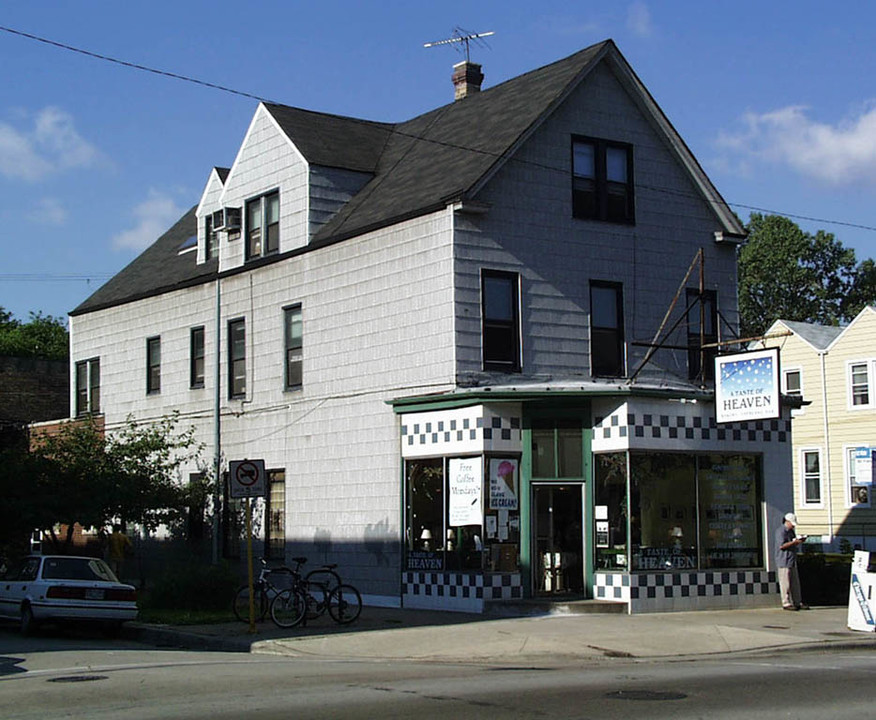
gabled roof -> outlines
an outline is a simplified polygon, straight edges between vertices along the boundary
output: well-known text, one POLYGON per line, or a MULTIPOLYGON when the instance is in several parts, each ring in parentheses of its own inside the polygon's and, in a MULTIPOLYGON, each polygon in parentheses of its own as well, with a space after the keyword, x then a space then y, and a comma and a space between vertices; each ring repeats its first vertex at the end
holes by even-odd
POLYGON ((844 326, 828 326, 815 323, 811 323, 785 320, 779 320, 774 322, 772 326, 767 330, 767 335, 773 332, 777 325, 782 325, 799 337, 804 341, 817 350, 824 350, 842 333, 845 328, 844 326))
MULTIPOLYGON (((600 62, 606 60, 644 114, 650 118, 713 211, 722 229, 731 236, 741 236, 745 232, 673 127, 610 39, 553 63, 447 105, 403 123, 388 124, 330 115, 273 104, 263 104, 280 128, 310 164, 373 174, 371 179, 312 237, 309 248, 337 241, 443 208, 450 202, 474 200, 485 183, 600 62)), ((111 304, 165 291, 174 273, 154 272, 158 256, 172 230, 74 311, 74 315, 111 304), (118 278, 126 276, 133 292, 126 296, 118 278), (103 292, 111 284, 115 292, 103 292)), ((179 273, 178 282, 188 282, 215 272, 215 266, 208 264, 179 273)), ((223 183, 227 172, 216 168, 223 183)), ((184 260, 194 265, 193 254, 184 260)))

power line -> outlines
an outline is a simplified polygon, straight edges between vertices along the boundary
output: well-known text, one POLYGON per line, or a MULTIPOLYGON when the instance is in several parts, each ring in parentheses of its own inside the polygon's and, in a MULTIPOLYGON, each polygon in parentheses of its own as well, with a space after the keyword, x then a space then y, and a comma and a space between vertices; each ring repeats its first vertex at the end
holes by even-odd
POLYGON ((113 63, 130 68, 188 82, 261 101, 270 101, 256 95, 182 75, 145 66, 89 51, 11 28, 0 26, 0 30, 15 35, 96 59, 113 63))
MULTIPOLYGON (((283 105, 272 100, 242 91, 179 74, 156 69, 93 52, 0 25, 1 31, 65 50, 126 67, 195 84, 263 102, 283 105)), ((852 222, 819 218, 775 210, 723 200, 723 204, 734 207, 822 224, 833 225, 872 232, 876 232, 876 227, 852 222)), ((396 128, 392 131, 401 136, 421 141, 500 159, 503 154, 407 133, 396 128)), ((649 186, 637 183, 637 187, 656 192, 690 198, 704 199, 702 195, 659 187, 649 186)), ((555 172, 567 173, 569 169, 512 157, 511 161, 555 172)), ((705 202, 721 206, 721 202, 707 198, 705 202)), ((369 122, 358 118, 347 118, 365 125, 369 122)), ((0 275, 0 279, 15 279, 16 276, 4 276, 0 275)))

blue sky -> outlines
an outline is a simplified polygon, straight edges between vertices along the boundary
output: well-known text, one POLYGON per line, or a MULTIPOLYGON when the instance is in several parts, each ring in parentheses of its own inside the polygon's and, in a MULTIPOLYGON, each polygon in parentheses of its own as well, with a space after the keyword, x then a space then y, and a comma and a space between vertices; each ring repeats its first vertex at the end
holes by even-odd
MULTIPOLYGON (((423 49, 423 43, 451 36, 454 27, 494 32, 486 47, 472 46, 472 59, 484 65, 485 88, 612 37, 733 209, 746 221, 753 207, 790 215, 806 230, 828 229, 862 258, 876 257, 876 231, 852 226, 876 227, 876 93, 871 76, 876 63, 876 4, 867 2, 650 0, 570 2, 504 0, 473 3, 300 1, 232 3, 224 0, 133 3, 91 0, 37 0, 0 5, 0 25, 106 56, 197 79, 297 107, 382 121, 403 121, 452 100, 451 66, 463 57, 451 47, 423 49)), ((32 310, 63 317, 198 201, 212 166, 230 166, 258 102, 254 99, 123 67, 0 31, 0 228, 0 305, 23 320, 32 310)))

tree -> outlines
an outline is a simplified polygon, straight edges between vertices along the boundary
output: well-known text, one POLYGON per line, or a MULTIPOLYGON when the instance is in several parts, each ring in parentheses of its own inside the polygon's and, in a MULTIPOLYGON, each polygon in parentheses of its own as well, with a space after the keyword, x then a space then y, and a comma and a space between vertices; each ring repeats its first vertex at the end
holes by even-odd
POLYGON ((0 307, 0 355, 19 357, 34 357, 50 359, 67 359, 69 352, 66 324, 63 319, 31 312, 27 323, 23 323, 15 319, 11 314, 0 307))
POLYGON ((742 336, 749 337, 763 334, 775 320, 780 319, 835 325, 851 320, 864 305, 876 299, 876 268, 870 259, 857 266, 854 250, 843 246, 832 234, 820 230, 814 235, 804 232, 791 220, 782 216, 753 213, 748 224, 749 240, 740 249, 738 257, 738 278, 740 321, 742 336))
POLYGON ((28 462, 35 474, 31 481, 31 494, 20 503, 22 513, 34 527, 48 531, 56 550, 64 552, 71 545, 74 523, 86 528, 104 527, 117 520, 137 522, 151 530, 174 514, 184 509, 187 497, 179 472, 184 463, 196 458, 200 449, 195 443, 192 429, 181 434, 176 431, 177 417, 170 417, 153 424, 139 424, 130 418, 123 430, 105 435, 91 419, 65 424, 57 434, 42 436, 28 455, 28 462), (60 525, 67 528, 65 537, 58 537, 55 528, 60 525))

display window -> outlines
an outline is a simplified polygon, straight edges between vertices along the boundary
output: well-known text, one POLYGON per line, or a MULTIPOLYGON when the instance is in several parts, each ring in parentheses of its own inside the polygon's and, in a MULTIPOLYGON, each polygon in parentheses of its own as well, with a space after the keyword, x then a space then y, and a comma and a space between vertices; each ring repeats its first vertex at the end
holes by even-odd
POLYGON ((500 572, 513 572, 519 569, 520 506, 519 499, 519 460, 515 457, 433 458, 406 461, 406 569, 411 570, 488 570, 500 572))

